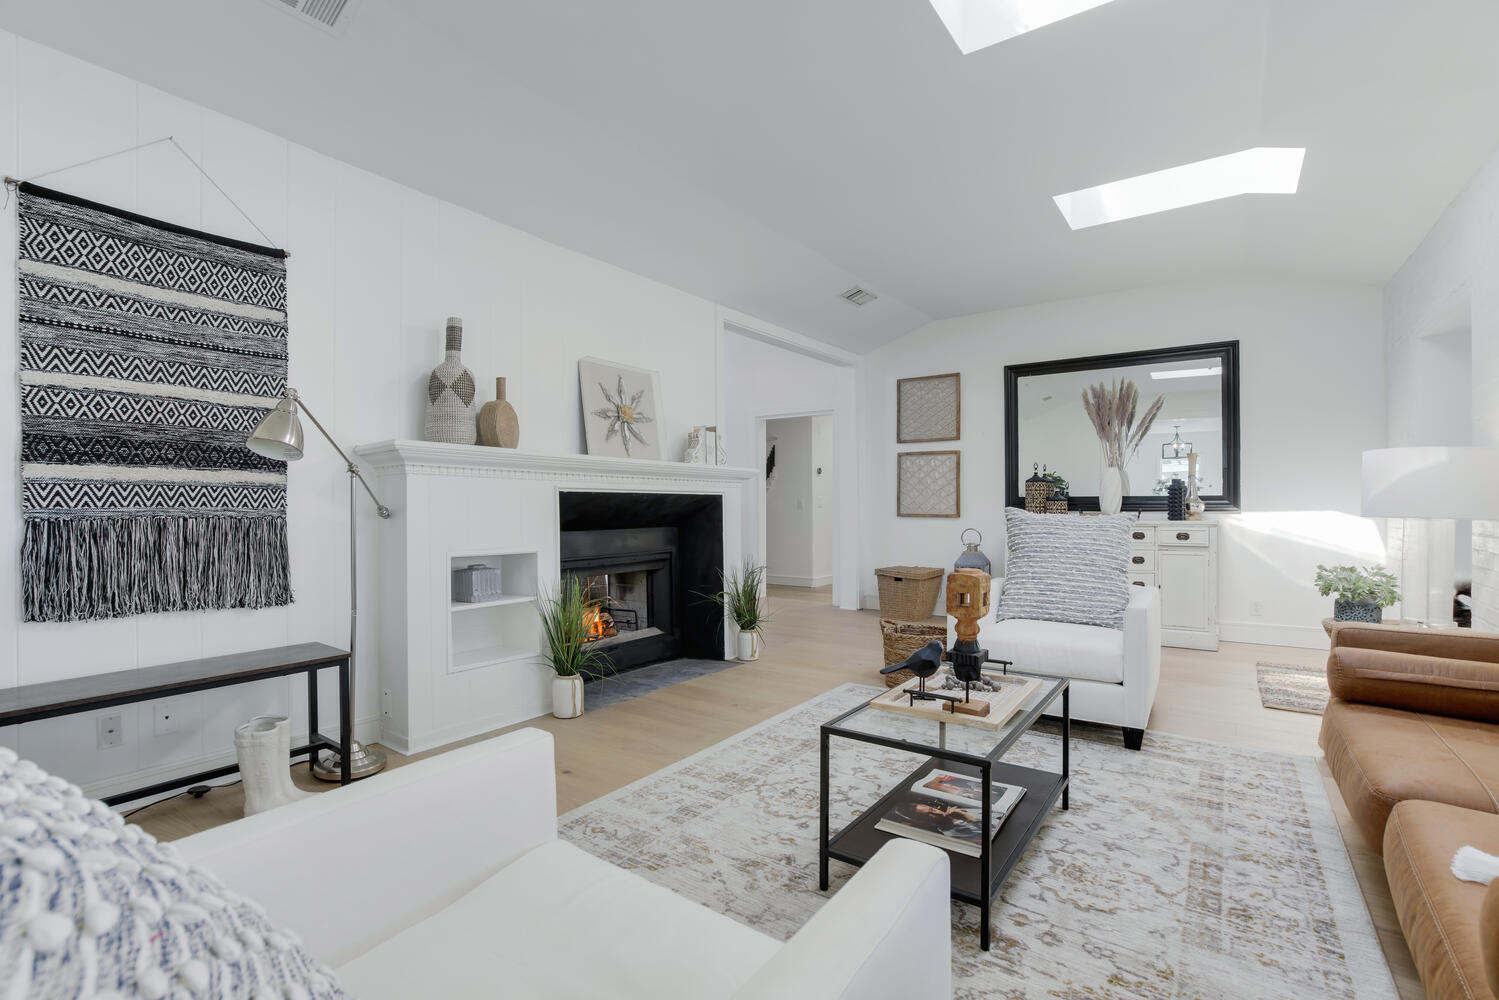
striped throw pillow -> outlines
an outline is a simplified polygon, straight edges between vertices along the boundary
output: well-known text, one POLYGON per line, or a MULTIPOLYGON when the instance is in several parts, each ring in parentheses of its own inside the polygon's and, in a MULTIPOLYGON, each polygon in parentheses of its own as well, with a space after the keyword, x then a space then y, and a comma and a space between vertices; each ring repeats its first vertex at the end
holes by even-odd
POLYGON ((1128 558, 1133 515, 1120 514, 1100 517, 1035 514, 1016 508, 1006 508, 1007 548, 1006 577, 995 620, 1018 619, 1046 620, 1121 629, 1129 599, 1128 558))

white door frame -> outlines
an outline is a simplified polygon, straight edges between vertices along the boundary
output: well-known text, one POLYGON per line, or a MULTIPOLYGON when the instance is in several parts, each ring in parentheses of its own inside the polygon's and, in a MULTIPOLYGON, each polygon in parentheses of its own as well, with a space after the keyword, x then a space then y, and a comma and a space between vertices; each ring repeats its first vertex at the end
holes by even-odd
POLYGON ((721 428, 726 424, 724 393, 723 347, 726 334, 744 336, 846 370, 847 381, 832 407, 783 412, 755 412, 757 513, 753 534, 756 557, 764 558, 766 539, 765 498, 765 421, 802 416, 832 415, 833 423, 833 477, 830 487, 834 511, 832 548, 833 604, 841 609, 858 610, 861 602, 858 550, 860 508, 858 497, 860 448, 857 435, 860 400, 859 383, 864 360, 858 355, 719 306, 717 315, 718 419, 721 428))
MULTIPOLYGON (((757 552, 768 558, 768 482, 765 472, 769 446, 767 424, 772 420, 795 419, 826 416, 832 419, 832 437, 834 442, 838 441, 839 417, 835 408, 815 411, 759 414, 755 416, 755 437, 758 454, 758 497, 757 552)), ((839 533, 835 531, 832 535, 830 570, 834 589, 833 603, 837 606, 840 545, 839 533)), ((829 479, 829 494, 833 498, 835 511, 841 483, 840 475, 842 463, 835 447, 829 479)))

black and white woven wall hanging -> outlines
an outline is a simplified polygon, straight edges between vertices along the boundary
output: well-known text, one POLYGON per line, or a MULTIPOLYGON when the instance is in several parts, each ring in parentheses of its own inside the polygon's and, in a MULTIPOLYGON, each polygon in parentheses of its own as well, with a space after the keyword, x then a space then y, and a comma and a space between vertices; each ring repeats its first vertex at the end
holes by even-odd
POLYGON ((290 604, 285 464, 255 455, 243 443, 261 415, 283 394, 287 372, 286 264, 284 252, 178 227, 24 183, 19 189, 19 316, 24 538, 21 556, 23 612, 26 621, 73 621, 177 610, 266 607, 290 604))

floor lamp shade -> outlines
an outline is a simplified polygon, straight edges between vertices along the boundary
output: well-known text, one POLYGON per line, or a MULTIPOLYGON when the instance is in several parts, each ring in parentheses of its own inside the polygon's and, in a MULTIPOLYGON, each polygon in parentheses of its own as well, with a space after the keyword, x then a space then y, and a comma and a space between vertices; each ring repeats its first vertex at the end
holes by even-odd
POLYGON ((280 461, 296 461, 303 457, 304 436, 295 398, 289 396, 279 401, 259 422, 246 442, 247 447, 254 452, 268 458, 280 461))
POLYGON ((1398 561, 1402 583, 1403 616, 1437 627, 1451 627, 1454 586, 1455 521, 1499 519, 1499 447, 1411 447, 1364 451, 1362 465, 1362 513, 1366 516, 1405 519, 1399 536, 1398 561))

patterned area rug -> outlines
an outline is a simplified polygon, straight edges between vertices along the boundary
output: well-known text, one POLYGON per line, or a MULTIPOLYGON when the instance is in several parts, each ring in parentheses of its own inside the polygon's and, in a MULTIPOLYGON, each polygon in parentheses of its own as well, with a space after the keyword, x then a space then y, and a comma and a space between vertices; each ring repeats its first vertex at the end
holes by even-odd
MULTIPOLYGON (((1316 997, 1391 1000, 1396 994, 1312 758, 1251 751, 1151 733, 1141 754, 1107 742, 1074 739, 1072 809, 1054 813, 994 904, 994 949, 978 950, 976 907, 952 905, 956 998, 1064 998, 1068 1000, 1227 997, 1273 1000, 1316 997)), ((881 690, 850 683, 561 817, 561 836, 590 852, 778 938, 790 937, 825 900, 816 887, 818 725, 881 690)), ((910 769, 912 757, 873 747, 834 744, 833 796, 835 828, 910 769)), ((1051 768, 1057 755, 1056 735, 1033 732, 1016 745, 1009 759, 1051 768)), ((855 870, 834 862, 833 893, 855 870)))
POLYGON ((1325 667, 1309 667, 1296 664, 1283 664, 1260 661, 1256 664, 1259 693, 1262 704, 1265 708, 1319 715, 1323 714, 1330 696, 1325 667))

